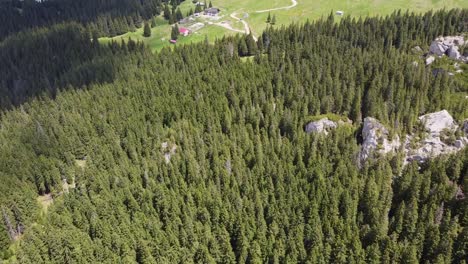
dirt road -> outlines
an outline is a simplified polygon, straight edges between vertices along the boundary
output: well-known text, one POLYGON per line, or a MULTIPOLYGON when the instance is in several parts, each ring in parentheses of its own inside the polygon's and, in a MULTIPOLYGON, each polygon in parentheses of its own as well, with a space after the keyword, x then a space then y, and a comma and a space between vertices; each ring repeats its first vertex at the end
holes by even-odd
POLYGON ((292 5, 284 7, 270 9, 264 10, 254 11, 257 13, 262 13, 274 11, 283 10, 288 10, 295 7, 296 5, 297 7, 297 0, 292 0, 292 5))

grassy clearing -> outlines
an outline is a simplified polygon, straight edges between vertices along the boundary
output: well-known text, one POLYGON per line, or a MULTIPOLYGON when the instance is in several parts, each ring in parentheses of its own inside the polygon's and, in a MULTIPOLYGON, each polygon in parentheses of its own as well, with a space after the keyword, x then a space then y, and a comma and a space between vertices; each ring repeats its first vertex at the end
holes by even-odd
POLYGON ((53 203, 53 199, 51 194, 48 194, 40 196, 37 199, 38 203, 39 203, 43 213, 46 213, 48 209, 52 204, 53 203))
MULTIPOLYGON (((123 35, 112 38, 102 38, 99 40, 103 43, 106 43, 112 40, 120 41, 123 40, 127 41, 129 39, 141 41, 148 45, 153 51, 157 51, 165 47, 173 45, 169 43, 171 32, 171 26, 167 24, 167 22, 160 18, 157 18, 158 26, 152 28, 152 32, 151 37, 147 38, 143 37, 143 27, 134 32, 130 32, 123 35)), ((209 42, 214 42, 217 38, 221 38, 222 36, 234 33, 221 27, 214 25, 207 25, 207 26, 194 33, 186 37, 182 36, 179 37, 177 45, 181 45, 186 44, 195 43, 203 41, 207 38, 209 42)))
MULTIPOLYGON (((344 11, 345 15, 349 15, 355 17, 364 16, 387 15, 398 9, 405 10, 409 10, 413 12, 425 12, 432 9, 453 8, 468 8, 468 1, 464 0, 394 0, 390 1, 384 0, 298 0, 297 6, 288 10, 282 10, 272 11, 271 14, 276 16, 276 27, 293 23, 298 23, 316 19, 327 16, 332 12, 339 10, 344 11)), ((213 6, 220 8, 221 12, 219 22, 224 21, 231 24, 234 29, 243 29, 242 23, 231 18, 229 14, 236 13, 238 17, 243 19, 248 22, 253 34, 258 36, 269 25, 265 22, 269 13, 257 13, 254 11, 284 7, 291 5, 291 0, 212 0, 213 6)), ((152 29, 152 36, 148 38, 142 37, 143 29, 141 28, 134 32, 130 32, 112 39, 119 41, 123 39, 126 40, 130 38, 142 41, 148 45, 153 51, 157 51, 167 46, 171 45, 169 42, 171 26, 165 21, 159 17, 157 18, 158 26, 152 29)), ((236 33, 227 29, 214 25, 206 24, 205 27, 194 34, 186 37, 180 37, 177 45, 193 43, 203 41, 207 38, 211 42, 223 36, 236 33)), ((186 0, 180 7, 183 14, 186 14, 190 9, 195 7, 191 0, 186 0)), ((111 38, 102 38, 101 41, 105 43, 111 40, 111 38)), ((340 20, 339 15, 335 19, 340 20)))

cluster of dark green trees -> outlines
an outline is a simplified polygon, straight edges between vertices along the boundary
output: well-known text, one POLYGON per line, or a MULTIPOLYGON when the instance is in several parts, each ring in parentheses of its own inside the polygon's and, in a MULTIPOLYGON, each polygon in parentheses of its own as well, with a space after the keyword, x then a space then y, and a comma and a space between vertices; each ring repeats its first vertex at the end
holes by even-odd
POLYGON ((160 14, 165 6, 169 4, 174 8, 178 6, 184 0, 82 0, 78 1, 74 0, 45 0, 41 1, 31 0, 2 0, 0 3, 0 40, 13 33, 34 27, 49 26, 59 23, 72 21, 81 23, 87 26, 92 32, 96 32, 101 36, 113 36, 132 31, 142 26, 142 22, 160 14))
POLYGON ((398 154, 369 161, 361 170, 355 164, 359 146, 359 123, 365 116, 373 116, 393 127, 396 133, 411 131, 421 113, 447 109, 459 119, 468 117, 466 101, 456 95, 468 93, 468 86, 462 80, 443 74, 433 75, 431 67, 417 66, 412 62, 423 60, 409 51, 416 45, 426 48, 435 37, 467 31, 468 10, 450 10, 418 15, 398 12, 388 17, 358 19, 346 18, 335 24, 333 17, 305 24, 266 30, 256 43, 251 36, 226 37, 212 45, 203 43, 163 50, 155 55, 138 43, 114 43, 100 47, 79 25, 62 25, 32 32, 49 51, 38 53, 29 42, 1 43, 0 48, 7 62, 0 68, 10 76, 1 97, 11 98, 3 104, 9 106, 17 102, 10 85, 16 78, 28 80, 28 89, 17 91, 22 97, 20 106, 2 113, 0 125, 0 246, 4 258, 14 257, 21 263, 391 263, 463 263, 468 257, 468 199, 463 196, 468 189, 468 150, 421 164, 411 163, 403 169, 398 154), (355 126, 342 126, 327 136, 305 134, 304 125, 311 116, 329 113, 340 114, 354 120, 355 126), (55 54, 71 58, 70 64, 46 65, 45 74, 35 73, 38 63, 28 67, 14 61, 31 56, 33 61, 52 60, 55 54), (44 215, 35 199, 46 193, 56 198, 44 215), (69 43, 63 31, 80 44, 67 51, 51 48, 60 42, 69 43), (77 186, 63 195, 64 180, 77 186), (17 251, 8 250, 12 238, 17 240, 17 251), (167 163, 168 150, 164 143, 175 149, 167 163), (27 77, 20 73, 30 69, 27 77))

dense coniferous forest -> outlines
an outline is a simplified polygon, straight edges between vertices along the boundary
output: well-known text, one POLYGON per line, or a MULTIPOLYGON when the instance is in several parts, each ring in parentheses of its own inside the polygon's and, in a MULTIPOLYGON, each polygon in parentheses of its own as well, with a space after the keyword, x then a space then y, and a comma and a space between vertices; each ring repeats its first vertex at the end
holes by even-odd
POLYGON ((183 1, 179 0, 82 0, 78 1, 74 0, 45 0, 41 1, 31 0, 0 0, 0 40, 13 33, 26 29, 35 27, 48 26, 63 22, 72 21, 81 23, 87 26, 91 32, 96 32, 101 36, 113 36, 135 30, 136 27, 141 27, 143 20, 151 18, 156 15, 160 15, 164 6, 169 4, 174 8, 183 1))
POLYGON ((436 36, 468 32, 468 9, 431 12, 420 15, 398 12, 386 17, 356 19, 347 17, 336 23, 332 17, 300 25, 267 29, 256 43, 252 36, 225 37, 214 44, 203 43, 169 49, 153 54, 141 44, 135 42, 100 45, 79 24, 62 24, 46 29, 35 29, 26 33, 35 40, 23 41, 26 35, 13 35, 0 44, 1 95, 3 111, 0 121, 0 244, 2 258, 21 263, 451 263, 465 263, 468 258, 468 200, 459 193, 468 190, 468 150, 431 160, 424 164, 412 163, 402 168, 400 153, 370 159, 361 169, 356 163, 360 140, 360 122, 367 116, 378 118, 396 133, 408 133, 417 126, 417 116, 447 108, 458 121, 468 117, 468 102, 454 95, 468 92, 467 84, 446 74, 433 75, 431 67, 412 63, 422 59, 410 51, 415 46, 427 47, 436 36), (305 133, 304 126, 311 117, 332 113, 352 119, 355 124, 342 126, 327 135, 305 133), (56 49, 62 45, 71 45, 67 50, 56 49))

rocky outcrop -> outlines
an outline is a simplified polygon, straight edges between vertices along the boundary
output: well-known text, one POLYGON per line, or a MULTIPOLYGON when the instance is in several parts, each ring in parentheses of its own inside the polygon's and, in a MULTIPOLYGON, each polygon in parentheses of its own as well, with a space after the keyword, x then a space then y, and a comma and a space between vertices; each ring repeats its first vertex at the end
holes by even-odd
POLYGON ((307 124, 305 129, 306 133, 319 133, 327 135, 329 130, 331 129, 335 129, 337 127, 337 123, 332 121, 327 118, 324 118, 317 121, 311 122, 307 124))
POLYGON ((439 136, 442 131, 446 129, 453 131, 458 127, 453 118, 446 110, 443 110, 438 112, 432 113, 425 115, 419 117, 419 119, 424 125, 426 129, 430 134, 435 136, 439 136))
POLYGON ((457 60, 461 58, 461 53, 460 55, 459 48, 457 46, 454 46, 450 47, 447 51, 447 56, 448 56, 453 59, 457 59, 457 60))
POLYGON ((462 129, 461 127, 462 132, 463 132, 468 135, 468 119, 464 120, 464 121, 462 125, 462 129))
POLYGON ((170 147, 168 142, 164 142, 161 144, 161 148, 163 152, 163 154, 166 164, 170 164, 169 163, 173 155, 176 153, 177 145, 173 144, 170 147))
POLYGON ((398 136, 396 136, 393 138, 389 138, 390 134, 387 128, 384 127, 376 118, 368 117, 364 119, 362 134, 363 141, 359 155, 359 159, 361 164, 375 153, 384 154, 388 153, 393 151, 396 152, 400 146, 400 140, 398 136))
POLYGON ((440 37, 433 41, 429 49, 429 53, 439 56, 446 55, 453 59, 458 60, 467 61, 467 58, 463 56, 464 55, 459 52, 459 48, 465 44, 464 36, 447 36, 445 37, 440 37))
POLYGON ((431 64, 435 61, 435 57, 433 56, 428 56, 425 61, 426 65, 430 65, 431 64))
POLYGON ((441 111, 421 116, 419 120, 423 123, 425 130, 421 139, 416 135, 406 135, 403 144, 397 136, 389 140, 389 133, 387 129, 375 119, 367 117, 364 121, 364 125, 362 133, 363 141, 359 155, 361 165, 370 157, 375 153, 384 154, 397 151, 401 149, 405 155, 404 165, 412 161, 423 162, 430 158, 446 154, 454 153, 468 146, 468 121, 467 119, 461 127, 462 136, 457 138, 455 136, 459 127, 452 117, 445 109, 441 111))

